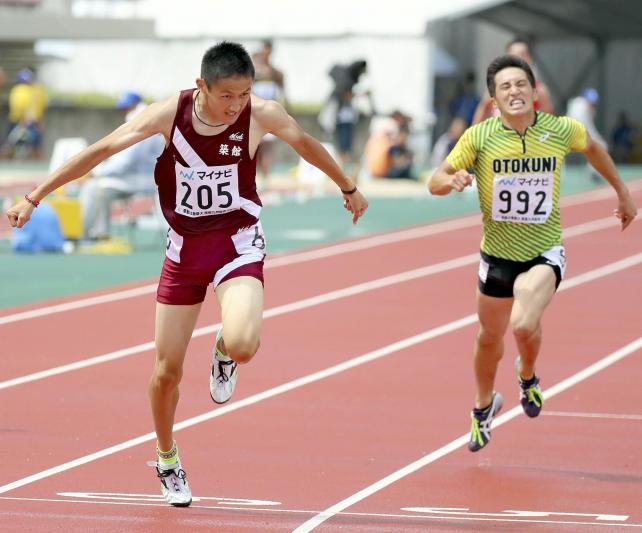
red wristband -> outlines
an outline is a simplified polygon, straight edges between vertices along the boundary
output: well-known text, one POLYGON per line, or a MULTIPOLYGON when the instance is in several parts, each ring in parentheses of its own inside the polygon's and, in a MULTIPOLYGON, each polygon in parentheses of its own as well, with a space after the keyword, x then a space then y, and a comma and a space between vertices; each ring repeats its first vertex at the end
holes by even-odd
POLYGON ((32 198, 27 194, 24 195, 25 200, 35 207, 36 208, 39 206, 40 202, 32 198))

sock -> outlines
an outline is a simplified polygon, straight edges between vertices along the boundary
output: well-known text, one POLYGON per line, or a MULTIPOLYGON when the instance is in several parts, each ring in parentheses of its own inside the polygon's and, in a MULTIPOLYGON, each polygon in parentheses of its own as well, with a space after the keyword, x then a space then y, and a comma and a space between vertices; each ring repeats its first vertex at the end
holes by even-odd
POLYGON ((479 420, 483 420, 486 418, 490 411, 490 409, 492 405, 492 401, 491 400, 491 404, 484 408, 473 408, 473 415, 479 420))
POLYGON ((156 452, 157 450, 158 462, 162 465, 168 465, 176 463, 178 460, 178 451, 175 440, 171 449, 167 452, 162 451, 159 447, 157 441, 156 452))
MULTIPOLYGON (((227 354, 221 347, 221 342, 217 342, 216 347, 217 359, 218 359, 222 361, 230 361, 231 359, 227 354)), ((222 338, 221 336, 221 340, 222 342, 222 338)))
POLYGON ((535 374, 533 374, 533 375, 530 379, 526 380, 521 377, 521 375, 519 376, 520 378, 520 384, 523 389, 527 389, 536 384, 537 380, 537 378, 535 374))

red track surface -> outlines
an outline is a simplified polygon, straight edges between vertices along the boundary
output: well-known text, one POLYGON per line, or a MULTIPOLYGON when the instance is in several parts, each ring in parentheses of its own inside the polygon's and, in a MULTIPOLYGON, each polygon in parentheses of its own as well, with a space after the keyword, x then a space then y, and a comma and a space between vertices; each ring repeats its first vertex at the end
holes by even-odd
MULTIPOLYGON (((4 462, 0 477, 0 531, 284 531, 317 529, 321 531, 609 531, 642 528, 642 435, 641 344, 626 349, 621 360, 553 391, 539 420, 516 416, 517 392, 512 365, 515 344, 507 336, 507 356, 499 370, 497 388, 505 394, 507 419, 497 426, 490 447, 473 455, 456 441, 467 434, 473 391, 471 360, 476 262, 368 290, 288 311, 275 307, 475 253, 481 228, 474 226, 313 260, 268 268, 262 349, 252 363, 243 367, 234 400, 225 407, 214 407, 208 393, 209 351, 215 335, 207 329, 193 339, 186 362, 177 421, 189 421, 176 435, 195 498, 190 509, 174 509, 161 502, 154 471, 144 465, 155 453, 146 389, 154 352, 144 345, 153 339, 154 294, 2 324, 3 364, 0 373, 0 424, 4 462), (135 346, 131 355, 55 375, 34 376, 27 382, 11 385, 8 380, 135 346), (348 369, 294 384, 290 390, 274 391, 276 387, 381 349, 380 356, 348 369), (427 340, 393 344, 468 316, 468 321, 427 340), (400 471, 424 456, 424 466, 400 471), (395 472, 397 479, 379 482, 395 472)), ((622 233, 613 225, 566 238, 569 287, 563 287, 546 313, 544 349, 538 367, 545 391, 642 337, 639 303, 642 298, 642 223, 622 233), (577 276, 632 256, 635 264, 571 287, 577 276)), ((611 214, 615 199, 587 201, 563 208, 563 223, 568 230, 611 214)), ((209 327, 220 319, 211 293, 197 327, 209 327)))

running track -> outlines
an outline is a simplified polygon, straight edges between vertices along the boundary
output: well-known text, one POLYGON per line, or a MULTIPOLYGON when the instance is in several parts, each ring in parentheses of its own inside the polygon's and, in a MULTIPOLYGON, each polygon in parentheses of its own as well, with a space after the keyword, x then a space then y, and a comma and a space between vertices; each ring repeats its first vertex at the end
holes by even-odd
MULTIPOLYGON (((153 531, 404 531, 596 531, 642 530, 642 416, 639 377, 642 366, 642 330, 638 302, 642 300, 642 224, 638 221, 622 234, 612 213, 615 202, 611 192, 599 190, 565 198, 562 211, 569 265, 566 279, 544 319, 545 344, 538 368, 547 397, 544 415, 533 421, 521 415, 512 363, 515 346, 510 336, 496 385, 507 401, 488 448, 474 455, 465 449, 473 390, 471 348, 475 333, 474 296, 480 228, 477 215, 274 258, 267 263, 266 308, 262 348, 252 364, 242 367, 236 393, 231 403, 217 408, 208 397, 209 351, 220 316, 210 293, 187 356, 176 435, 195 498, 190 509, 174 509, 161 502, 154 470, 144 464, 154 457, 154 440, 145 386, 153 363, 153 285, 142 285, 1 311, 2 365, 0 373, 1 436, 4 461, 0 477, 0 531, 142 532, 153 531)), ((637 203, 642 206, 642 182, 632 182, 637 203)))

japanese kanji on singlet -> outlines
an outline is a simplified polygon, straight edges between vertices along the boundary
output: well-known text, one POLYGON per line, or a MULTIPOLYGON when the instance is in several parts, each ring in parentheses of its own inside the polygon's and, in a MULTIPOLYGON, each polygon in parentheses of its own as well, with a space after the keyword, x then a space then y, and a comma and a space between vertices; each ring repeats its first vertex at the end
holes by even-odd
POLYGON ((483 231, 481 250, 490 256, 516 261, 528 261, 556 246, 562 245, 562 234, 559 209, 560 175, 565 156, 571 151, 582 151, 587 145, 587 132, 583 125, 573 119, 537 112, 535 122, 522 136, 517 132, 504 126, 500 118, 491 118, 467 129, 447 158, 448 163, 457 170, 474 167, 475 176, 483 219, 483 231))
POLYGON ((158 159, 155 169, 155 176, 162 212, 169 225, 166 258, 157 295, 158 302, 173 304, 191 304, 203 301, 208 283, 212 282, 216 285, 229 278, 241 275, 253 276, 263 281, 262 267, 266 251, 265 239, 260 221, 261 203, 256 188, 256 160, 249 155, 249 140, 251 101, 247 103, 236 122, 217 135, 208 136, 197 133, 193 127, 192 116, 194 88, 180 92, 176 115, 171 132, 171 141, 158 159))

